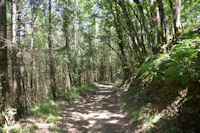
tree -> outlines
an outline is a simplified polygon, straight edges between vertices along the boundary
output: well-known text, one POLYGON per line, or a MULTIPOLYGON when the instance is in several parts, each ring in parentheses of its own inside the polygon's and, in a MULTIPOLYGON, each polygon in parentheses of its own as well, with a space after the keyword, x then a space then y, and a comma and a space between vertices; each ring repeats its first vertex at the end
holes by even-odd
POLYGON ((176 22, 176 28, 175 30, 176 38, 180 32, 181 28, 181 0, 175 0, 175 11, 174 18, 176 22))
POLYGON ((17 114, 20 118, 20 116, 23 112, 23 107, 21 101, 20 102, 22 88, 21 83, 21 73, 20 69, 19 54, 19 49, 17 41, 17 2, 19 1, 15 0, 12 0, 12 85, 13 93, 15 96, 15 101, 17 109, 17 114))
POLYGON ((10 106, 9 100, 10 94, 10 90, 8 74, 8 57, 7 52, 6 35, 7 31, 6 24, 6 0, 1 0, 0 3, 0 34, 0 76, 2 88, 3 104, 3 110, 5 110, 9 108, 10 106))
POLYGON ((175 0, 175 10, 174 8, 172 0, 169 0, 169 2, 171 10, 173 16, 173 20, 174 32, 175 35, 174 36, 176 39, 179 34, 181 29, 181 19, 180 15, 181 11, 181 0, 175 0))
POLYGON ((49 26, 48 31, 48 40, 49 56, 49 61, 50 77, 50 85, 54 100, 56 97, 56 82, 55 75, 54 60, 53 54, 52 43, 52 20, 51 16, 52 18, 51 13, 52 5, 51 0, 49 0, 49 24, 48 28, 49 26))
POLYGON ((169 29, 166 18, 165 14, 164 7, 162 0, 156 0, 157 2, 157 3, 159 10, 160 22, 161 32, 161 36, 163 44, 167 42, 169 38, 168 34, 169 36, 169 29))
MULTIPOLYGON (((30 45, 31 53, 32 60, 31 63, 31 67, 30 82, 30 86, 32 90, 37 88, 36 83, 36 79, 35 75, 36 77, 35 71, 36 73, 36 68, 35 64, 36 66, 35 60, 34 45, 34 36, 35 28, 34 26, 36 18, 35 13, 36 8, 35 7, 35 0, 32 0, 30 4, 31 6, 31 47, 30 45)), ((33 93, 34 96, 35 91, 32 91, 33 93)))

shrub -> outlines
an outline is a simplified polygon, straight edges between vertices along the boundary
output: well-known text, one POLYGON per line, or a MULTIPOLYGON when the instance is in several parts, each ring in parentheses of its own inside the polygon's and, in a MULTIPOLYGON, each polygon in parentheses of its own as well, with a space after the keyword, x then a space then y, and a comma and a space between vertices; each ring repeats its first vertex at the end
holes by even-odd
POLYGON ((151 82, 154 78, 158 83, 164 81, 168 83, 172 83, 172 82, 181 84, 183 86, 190 83, 191 82, 197 82, 200 77, 199 72, 200 74, 200 44, 196 43, 193 43, 193 42, 189 40, 185 40, 185 41, 178 42, 181 44, 174 45, 171 49, 168 54, 162 54, 150 57, 153 58, 146 64, 142 66, 141 71, 142 75, 141 79, 145 76, 150 74, 151 76, 151 82))
POLYGON ((86 86, 79 87, 75 87, 70 90, 69 91, 66 95, 67 95, 67 100, 71 101, 75 100, 80 96, 84 94, 91 89, 95 88, 95 85, 84 85, 86 86))
POLYGON ((39 103, 41 104, 36 105, 31 109, 31 113, 34 117, 41 118, 45 121, 50 122, 50 121, 53 122, 57 121, 55 119, 55 118, 57 115, 57 111, 56 106, 52 100, 49 101, 44 103, 39 103), (55 120, 52 120, 53 119, 55 120))

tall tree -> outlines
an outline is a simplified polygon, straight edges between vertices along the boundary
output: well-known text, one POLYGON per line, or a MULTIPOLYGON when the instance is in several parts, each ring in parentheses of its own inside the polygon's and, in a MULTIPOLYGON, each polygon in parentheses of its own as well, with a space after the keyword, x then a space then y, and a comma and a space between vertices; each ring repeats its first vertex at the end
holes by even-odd
MULTIPOLYGON (((30 46, 31 50, 31 58, 32 56, 31 64, 31 68, 30 81, 30 85, 31 89, 35 89, 37 88, 36 85, 36 79, 35 77, 36 73, 35 75, 36 69, 35 71, 36 67, 35 61, 34 46, 34 36, 35 28, 34 26, 36 18, 35 13, 35 0, 32 0, 31 3, 31 48, 30 46)), ((33 90, 33 94, 34 96, 34 92, 33 90)))
POLYGON ((138 0, 133 0, 137 5, 138 8, 141 16, 142 24, 143 27, 145 32, 146 32, 147 39, 150 45, 150 49, 151 48, 153 47, 153 43, 152 36, 149 31, 148 26, 147 27, 145 16, 143 7, 140 1, 138 0))
POLYGON ((178 35, 181 29, 181 15, 180 17, 181 9, 181 0, 175 0, 175 8, 174 10, 174 5, 172 1, 173 0, 169 0, 170 7, 172 12, 173 18, 174 35, 175 39, 178 35))
POLYGON ((49 56, 49 61, 50 77, 50 85, 54 100, 56 97, 56 81, 55 74, 54 59, 53 55, 52 42, 52 2, 53 1, 49 0, 49 21, 48 36, 48 40, 49 56))
POLYGON ((174 18, 176 22, 176 27, 175 32, 176 30, 176 35, 177 37, 177 33, 178 35, 181 29, 181 0, 175 0, 175 13, 174 18))
POLYGON ((10 93, 10 89, 8 75, 8 58, 7 51, 6 36, 7 31, 6 24, 6 0, 1 0, 0 3, 0 34, 0 76, 2 87, 3 104, 3 108, 4 110, 10 107, 9 98, 10 93))
POLYGON ((17 2, 19 1, 15 0, 12 0, 12 82, 13 92, 15 96, 15 102, 17 109, 17 113, 19 117, 22 113, 23 109, 22 110, 22 105, 20 100, 22 87, 21 84, 21 74, 19 60, 19 49, 17 43, 17 2))
POLYGON ((165 43, 168 41, 169 37, 169 28, 167 22, 165 13, 164 8, 163 1, 161 0, 156 0, 158 5, 158 10, 159 8, 158 12, 159 10, 160 22, 161 32, 162 42, 165 43))
MULTIPOLYGON (((115 0, 115 2, 117 2, 121 7, 123 11, 123 14, 126 20, 126 23, 128 27, 129 34, 133 44, 133 47, 136 53, 139 52, 140 52, 139 46, 138 41, 139 43, 139 40, 135 31, 136 31, 135 28, 135 27, 132 22, 130 18, 130 16, 126 8, 125 2, 124 1, 120 1, 118 2, 115 0)), ((144 47, 141 48, 141 49, 143 48, 143 52, 146 52, 144 47)))

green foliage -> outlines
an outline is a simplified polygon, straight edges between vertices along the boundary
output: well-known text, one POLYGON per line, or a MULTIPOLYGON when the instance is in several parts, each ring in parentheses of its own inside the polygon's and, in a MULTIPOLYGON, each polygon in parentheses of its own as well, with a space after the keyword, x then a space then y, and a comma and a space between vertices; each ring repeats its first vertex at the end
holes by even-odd
POLYGON ((143 103, 142 101, 132 97, 129 97, 129 95, 125 95, 127 96, 123 97, 123 108, 127 110, 129 110, 131 119, 134 119, 135 121, 135 123, 145 124, 147 126, 151 126, 153 124, 153 120, 155 116, 155 114, 152 114, 150 111, 150 109, 152 105, 151 103, 143 103))
POLYGON ((16 124, 12 126, 6 126, 2 128, 0 128, 0 132, 5 133, 23 133, 23 129, 21 125, 17 124, 16 124))
POLYGON ((34 117, 38 118, 42 118, 45 122, 49 123, 54 122, 56 121, 57 111, 55 103, 51 100, 50 101, 43 103, 39 103, 41 104, 36 105, 32 108, 31 109, 31 113, 34 117))
POLYGON ((50 114, 46 119, 45 117, 45 122, 48 123, 53 123, 57 121, 57 115, 54 115, 50 114))
POLYGON ((143 120, 143 124, 145 124, 147 126, 152 126, 154 122, 153 123, 154 115, 150 115, 152 116, 147 117, 143 120))
POLYGON ((87 85, 80 87, 75 87, 70 90, 67 94, 67 99, 70 101, 74 101, 75 100, 80 96, 84 94, 88 91, 96 87, 97 86, 90 84, 92 85, 87 85))
POLYGON ((109 85, 111 83, 108 81, 100 81, 99 84, 109 85))
POLYGON ((61 100, 65 100, 71 102, 69 101, 74 101, 75 100, 80 96, 84 94, 90 90, 96 87, 94 84, 90 84, 92 85, 87 85, 79 87, 74 87, 67 92, 66 93, 62 92, 59 92, 58 94, 58 98, 61 100))
MULTIPOLYGON (((198 123, 198 115, 199 106, 197 101, 199 94, 200 65, 200 50, 199 35, 196 34, 196 32, 189 32, 183 35, 178 39, 176 44, 171 47, 166 54, 159 54, 150 56, 146 64, 142 65, 138 74, 128 90, 124 99, 129 99, 125 101, 125 105, 130 111, 131 117, 137 120, 139 120, 140 124, 143 124, 147 126, 155 126, 148 132, 156 132, 161 129, 165 132, 178 132, 182 131, 181 125, 185 128, 185 120, 190 121, 197 121, 194 123, 198 123), (156 113, 162 114, 162 119, 159 119, 156 123, 155 120, 159 117, 156 117, 156 113), (175 114, 179 114, 178 118, 175 114), (176 120, 180 120, 179 124, 176 120), (177 99, 182 99, 178 102, 177 99), (194 116, 195 118, 190 117, 194 116)), ((187 127, 191 131, 191 125, 187 127)), ((194 131, 198 126, 194 125, 194 131)))
POLYGON ((187 39, 188 40, 183 40, 179 41, 179 44, 173 46, 169 52, 168 54, 161 54, 154 56, 152 56, 152 58, 147 64, 143 65, 141 69, 141 74, 142 72, 143 76, 150 74, 151 74, 151 79, 159 83, 159 82, 164 81, 169 83, 174 82, 179 83, 184 86, 190 82, 197 82, 199 78, 200 66, 199 60, 200 53, 199 48, 200 50, 200 44, 195 42, 195 40, 187 39))
MULTIPOLYGON (((114 90, 118 90, 120 88, 121 89, 120 87, 123 85, 120 83, 115 83, 112 88, 114 90)), ((128 88, 124 88, 122 89, 127 89, 128 88)))
POLYGON ((150 103, 146 104, 147 105, 137 104, 135 102, 134 106, 132 103, 129 108, 131 111, 131 117, 136 120, 142 119, 144 123, 150 118, 148 115, 147 116, 150 107, 150 103))
POLYGON ((27 126, 23 127, 24 132, 27 133, 32 133, 36 130, 38 129, 35 125, 31 125, 33 126, 25 127, 27 126))

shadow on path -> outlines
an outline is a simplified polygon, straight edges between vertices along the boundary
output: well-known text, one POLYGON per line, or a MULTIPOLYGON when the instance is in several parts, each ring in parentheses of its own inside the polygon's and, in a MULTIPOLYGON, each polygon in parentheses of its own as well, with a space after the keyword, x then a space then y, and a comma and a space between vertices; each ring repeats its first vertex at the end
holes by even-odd
POLYGON ((111 90, 112 86, 110 85, 98 85, 97 88, 92 90, 88 92, 87 96, 81 97, 76 101, 67 105, 65 105, 64 109, 59 118, 59 123, 58 121, 57 127, 53 127, 48 129, 50 132, 69 133, 127 133, 125 132, 129 133, 132 131, 129 128, 130 123, 128 122, 127 117, 122 111, 117 104, 119 103, 119 98, 117 98, 116 93, 111 90))

